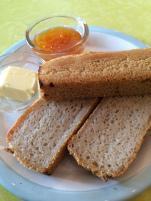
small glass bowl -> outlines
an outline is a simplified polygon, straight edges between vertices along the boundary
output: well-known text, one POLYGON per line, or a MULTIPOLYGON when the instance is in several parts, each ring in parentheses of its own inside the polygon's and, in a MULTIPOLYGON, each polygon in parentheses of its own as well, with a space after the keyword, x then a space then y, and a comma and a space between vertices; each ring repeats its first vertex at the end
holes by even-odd
POLYGON ((27 43, 34 52, 39 56, 45 60, 49 60, 53 58, 69 54, 76 54, 82 52, 84 49, 85 43, 88 38, 89 32, 89 31, 88 27, 86 23, 83 19, 79 17, 61 16, 53 16, 51 17, 45 18, 37 22, 30 27, 26 30, 26 39, 27 43), (40 34, 42 32, 50 29, 55 27, 63 27, 72 28, 79 32, 81 36, 81 40, 69 48, 64 50, 63 52, 50 53, 49 51, 46 51, 35 46, 35 45, 33 42, 34 39, 36 35, 40 34))
MULTIPOLYGON (((33 54, 24 52, 24 53, 17 57, 10 53, 6 54, 0 55, 0 72, 9 66, 17 66, 26 68, 32 70, 36 72, 38 71, 39 67, 44 61, 35 55, 33 54)), ((37 90, 34 96, 32 96, 30 100, 22 102, 15 101, 6 97, 0 97, 0 111, 2 112, 6 112, 21 111, 25 109, 30 105, 37 99, 40 97, 39 90, 39 86, 38 86, 37 85, 37 90)), ((39 85, 39 82, 38 84, 39 85)))

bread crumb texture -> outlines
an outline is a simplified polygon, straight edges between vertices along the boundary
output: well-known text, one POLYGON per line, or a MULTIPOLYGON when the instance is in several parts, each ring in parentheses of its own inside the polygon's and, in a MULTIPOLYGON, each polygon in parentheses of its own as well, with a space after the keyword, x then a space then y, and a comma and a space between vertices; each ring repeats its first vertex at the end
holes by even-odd
POLYGON ((61 153, 63 149, 66 145, 67 141, 80 125, 81 123, 88 114, 92 108, 95 103, 96 105, 96 99, 88 100, 88 101, 84 100, 68 101, 43 101, 40 103, 36 103, 32 106, 31 112, 26 112, 26 115, 21 117, 10 131, 9 130, 8 137, 9 145, 10 145, 19 161, 27 167, 34 169, 41 172, 45 172, 54 163, 61 153))
POLYGON ((151 96, 145 96, 143 97, 134 97, 112 98, 104 98, 97 107, 87 120, 86 122, 78 132, 77 135, 73 136, 69 142, 68 147, 69 152, 74 156, 79 165, 81 165, 91 171, 99 177, 105 180, 110 177, 114 177, 122 175, 127 169, 128 167, 135 158, 138 151, 143 141, 145 135, 150 126, 151 114, 151 96))

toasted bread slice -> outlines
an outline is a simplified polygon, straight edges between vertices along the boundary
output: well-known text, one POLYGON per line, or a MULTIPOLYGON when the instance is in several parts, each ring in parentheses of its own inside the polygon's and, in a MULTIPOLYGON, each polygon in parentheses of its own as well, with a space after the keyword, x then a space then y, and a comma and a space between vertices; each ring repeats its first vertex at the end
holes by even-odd
POLYGON ((54 59, 47 62, 40 67, 39 71, 39 75, 41 90, 46 96, 60 99, 67 98, 67 99, 100 97, 117 96, 125 96, 151 94, 151 48, 146 49, 142 49, 117 52, 92 53, 86 53, 78 55, 70 55, 54 59))
POLYGON ((68 147, 70 154, 74 157, 78 164, 91 171, 96 175, 104 180, 106 180, 111 177, 117 177, 123 174, 134 160, 142 144, 145 135, 147 131, 151 125, 151 96, 146 96, 142 97, 132 97, 110 98, 104 98, 99 104, 80 129, 77 134, 72 137, 69 142, 68 147))
POLYGON ((7 135, 7 140, 9 147, 14 153, 14 154, 21 164, 27 167, 42 173, 51 173, 54 168, 61 158, 66 147, 67 142, 72 135, 76 132, 85 120, 97 103, 98 101, 97 99, 89 100, 63 101, 56 101, 40 99, 35 103, 19 118, 15 124, 10 130, 7 135))

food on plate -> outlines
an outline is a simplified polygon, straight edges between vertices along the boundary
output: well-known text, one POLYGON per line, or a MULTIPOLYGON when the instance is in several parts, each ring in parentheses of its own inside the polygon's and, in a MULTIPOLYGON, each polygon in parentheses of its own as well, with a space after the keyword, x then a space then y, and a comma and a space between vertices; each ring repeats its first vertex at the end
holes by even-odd
POLYGON ((41 89, 45 95, 51 98, 68 98, 66 99, 73 98, 82 98, 114 96, 137 95, 151 94, 151 47, 146 49, 139 49, 116 52, 94 53, 86 53, 78 55, 70 55, 54 59, 47 62, 42 65, 39 70, 39 77, 41 89))
POLYGON ((129 165, 133 162, 136 157, 139 150, 143 142, 144 137, 147 131, 151 125, 151 96, 147 96, 137 97, 124 97, 106 98, 102 99, 102 100, 77 133, 77 134, 72 137, 68 144, 68 149, 71 155, 74 157, 78 164, 91 171, 91 172, 104 180, 106 180, 111 177, 116 177, 121 175, 128 169, 129 165))
POLYGON ((67 51, 81 40, 81 36, 79 32, 72 28, 64 27, 55 27, 48 30, 38 34, 35 36, 34 41, 35 47, 41 49, 45 51, 49 51, 51 53, 57 53, 67 51))
POLYGON ((21 101, 21 102, 29 100, 35 93, 37 89, 38 85, 38 82, 37 73, 34 72, 28 69, 26 69, 22 67, 13 66, 9 66, 3 70, 0 74, 0 96, 2 97, 6 97, 12 99, 16 101, 21 101))
MULTIPOLYGON (((26 167, 42 173, 51 174, 54 169, 63 156, 66 147, 69 152, 75 159, 79 165, 89 170, 94 174, 104 180, 122 175, 134 160, 143 142, 144 137, 151 125, 151 85, 151 49, 147 49, 133 50, 117 52, 103 53, 85 53, 78 55, 67 56, 54 59, 43 64, 38 71, 42 97, 30 106, 9 131, 6 137, 8 146, 5 150, 12 152, 17 159, 21 163, 26 167), (103 96, 125 96, 123 97, 105 97, 103 96), (88 98, 90 99, 83 99, 83 97, 88 98)), ((9 67, 1 73, 0 88, 0 94, 16 100, 23 101, 30 98, 35 92, 35 88, 37 84, 37 78, 35 73, 23 68, 15 67, 9 67)))
POLYGON ((85 100, 65 101, 56 101, 50 100, 48 101, 41 98, 25 111, 25 113, 21 116, 10 130, 7 135, 8 148, 12 151, 20 163, 27 167, 35 170, 42 173, 51 173, 53 169, 57 164, 61 158, 66 147, 67 142, 71 136, 75 133, 91 112, 98 102, 98 99, 85 100))

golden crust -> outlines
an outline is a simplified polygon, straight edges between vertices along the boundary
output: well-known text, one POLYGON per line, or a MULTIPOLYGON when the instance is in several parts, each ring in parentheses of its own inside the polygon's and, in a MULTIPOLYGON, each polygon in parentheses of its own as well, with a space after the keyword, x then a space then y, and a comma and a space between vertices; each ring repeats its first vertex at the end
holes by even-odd
POLYGON ((41 85, 41 90, 47 97, 60 99, 63 98, 81 98, 104 97, 109 96, 138 95, 151 94, 151 48, 146 49, 142 49, 117 52, 95 53, 86 53, 78 55, 71 55, 58 58, 52 60, 45 63, 39 70, 39 78, 41 85), (96 61, 96 64, 93 64, 93 68, 87 64, 91 64, 96 61), (97 66, 101 65, 101 67, 97 66))
POLYGON ((29 169, 31 169, 37 172, 43 173, 46 174, 50 174, 52 173, 54 169, 61 160, 63 158, 65 149, 66 149, 66 144, 63 144, 65 145, 61 147, 60 151, 56 153, 56 154, 52 160, 51 164, 47 167, 49 168, 41 168, 34 165, 34 164, 27 160, 25 160, 18 155, 18 152, 14 151, 16 150, 11 149, 11 150, 13 154, 20 163, 21 164, 25 167, 29 169))
POLYGON ((90 171, 95 175, 105 181, 106 181, 110 178, 115 178, 123 175, 127 170, 133 161, 135 160, 138 153, 143 143, 144 139, 144 136, 142 139, 139 144, 137 144, 132 155, 130 157, 126 165, 121 166, 118 170, 109 175, 105 172, 103 174, 103 170, 102 168, 102 172, 98 172, 101 170, 96 170, 96 168, 93 164, 89 164, 87 167, 86 163, 87 165, 86 161, 85 161, 79 157, 77 153, 73 152, 71 146, 70 148, 70 144, 71 142, 74 137, 74 135, 72 139, 71 137, 71 141, 69 141, 68 148, 69 153, 73 156, 78 164, 79 165, 86 169, 90 171))
MULTIPOLYGON (((31 161, 20 158, 20 156, 19 152, 12 148, 14 147, 11 146, 11 142, 14 136, 14 133, 17 128, 30 114, 30 113, 34 111, 41 106, 44 102, 44 101, 48 101, 47 100, 40 98, 39 100, 34 103, 33 104, 33 105, 26 110, 24 114, 20 117, 9 131, 7 134, 6 138, 9 146, 9 148, 12 152, 13 154, 22 165, 30 169, 32 169, 38 172, 40 172, 46 174, 51 174, 54 169, 60 161, 64 155, 64 152, 66 148, 67 142, 67 141, 61 146, 59 151, 53 156, 53 159, 51 159, 51 162, 47 168, 43 168, 35 166, 35 164, 31 163, 31 161)), ((76 128, 72 134, 73 135, 75 134, 84 123, 85 121, 96 106, 100 100, 98 99, 96 99, 93 104, 92 104, 88 114, 86 115, 76 128)))
POLYGON ((77 126, 76 130, 72 134, 68 140, 67 142, 64 143, 60 149, 58 153, 57 151, 56 157, 55 155, 52 165, 51 163, 47 169, 45 169, 43 173, 50 174, 51 174, 54 169, 61 160, 63 158, 65 150, 66 150, 68 141, 75 135, 78 131, 83 125, 93 111, 96 107, 97 105, 100 101, 100 99, 96 99, 96 100, 93 105, 92 105, 88 114, 86 115, 85 116, 78 126, 77 126))
POLYGON ((45 100, 42 98, 39 99, 32 104, 32 106, 27 109, 18 119, 11 128, 8 132, 6 136, 6 140, 9 146, 9 148, 12 152, 13 154, 22 165, 29 168, 30 169, 32 169, 42 173, 43 171, 44 173, 45 169, 38 169, 40 168, 33 165, 35 164, 31 164, 30 161, 26 160, 25 160, 19 156, 18 152, 16 152, 11 145, 11 142, 14 136, 14 133, 18 126, 28 117, 30 113, 34 111, 38 108, 43 104, 45 100))
POLYGON ((6 139, 8 143, 10 143, 14 134, 14 132, 19 125, 23 122, 30 113, 34 111, 41 106, 41 105, 45 100, 42 98, 39 99, 33 103, 31 107, 28 108, 24 113, 25 114, 22 114, 11 128, 8 132, 6 136, 6 139))
POLYGON ((69 140, 69 143, 67 147, 70 154, 71 155, 72 155, 78 164, 79 165, 86 169, 90 171, 95 175, 100 178, 104 181, 106 181, 110 178, 115 178, 123 175, 127 170, 131 164, 136 158, 137 154, 138 153, 140 149, 142 144, 143 144, 144 139, 143 137, 139 144, 137 144, 133 153, 130 157, 126 165, 124 167, 124 165, 119 168, 116 172, 112 172, 111 176, 110 174, 109 176, 106 172, 102 172, 104 171, 103 168, 101 173, 100 170, 96 169, 96 167, 92 164, 87 165, 86 161, 85 161, 79 157, 77 153, 73 152, 72 148, 70 147, 70 143, 71 143, 74 136, 73 137, 73 138, 72 137, 70 142, 69 140))
POLYGON ((151 125, 151 116, 148 121, 146 126, 144 128, 142 132, 142 137, 139 142, 140 143, 137 143, 132 153, 127 160, 127 163, 120 167, 119 168, 117 171, 114 171, 110 174, 109 174, 102 168, 103 169, 99 169, 93 164, 89 163, 89 164, 79 156, 77 152, 74 151, 74 149, 72 149, 72 145, 74 142, 74 138, 76 138, 76 135, 73 136, 68 142, 67 148, 70 154, 71 155, 72 155, 78 164, 79 165, 86 169, 90 171, 95 175, 105 181, 106 181, 110 178, 113 178, 121 176, 125 173, 133 161, 135 160, 138 153, 142 145, 145 138, 145 136, 148 130, 150 129, 151 125))

